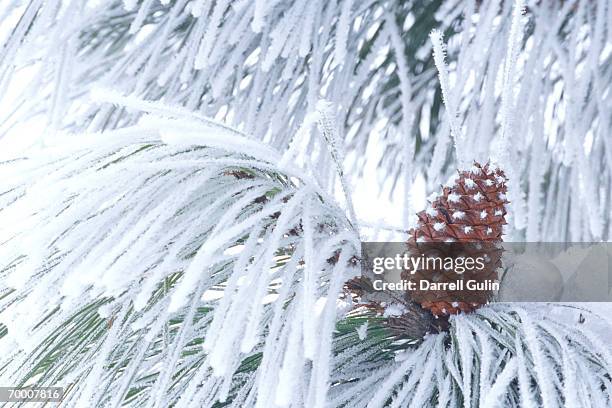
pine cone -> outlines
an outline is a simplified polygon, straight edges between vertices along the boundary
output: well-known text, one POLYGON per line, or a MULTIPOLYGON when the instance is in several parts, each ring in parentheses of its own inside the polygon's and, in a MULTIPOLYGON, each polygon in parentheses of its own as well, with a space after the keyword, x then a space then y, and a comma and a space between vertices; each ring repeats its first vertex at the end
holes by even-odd
MULTIPOLYGON (((469 279, 479 282, 493 281, 497 279, 497 270, 501 265, 501 250, 498 245, 502 240, 502 228, 506 223, 506 178, 503 171, 488 164, 482 166, 475 162, 470 170, 460 172, 453 185, 443 187, 442 194, 437 197, 426 210, 419 213, 417 227, 411 230, 408 242, 408 251, 412 254, 422 251, 424 246, 431 250, 446 252, 445 256, 460 256, 456 251, 461 251, 461 256, 486 256, 487 262, 483 270, 470 271, 469 279), (447 243, 454 242, 458 244, 430 244, 426 243, 447 243)), ((415 290, 408 293, 411 299, 430 311, 436 317, 472 311, 489 301, 492 294, 488 289, 476 292, 415 290)), ((407 270, 403 275, 403 279, 417 281, 424 279, 437 282, 454 281, 458 276, 454 271, 422 269, 411 274, 407 270)))

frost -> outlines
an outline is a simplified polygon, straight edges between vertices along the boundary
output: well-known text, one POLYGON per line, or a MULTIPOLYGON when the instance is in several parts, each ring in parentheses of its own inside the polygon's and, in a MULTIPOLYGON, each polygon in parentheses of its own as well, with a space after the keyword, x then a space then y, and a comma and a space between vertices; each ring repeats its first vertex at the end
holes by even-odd
POLYGON ((432 207, 428 207, 426 210, 426 214, 432 217, 434 217, 438 214, 437 210, 436 210, 432 207))
POLYGON ((455 211, 454 213, 453 211, 452 218, 455 219, 460 220, 465 218, 465 212, 461 211, 455 211))
POLYGON ((397 316, 401 315, 405 312, 405 308, 402 304, 398 303, 392 303, 386 307, 384 313, 384 317, 397 316))
MULTIPOLYGON (((222 144, 220 136, 232 140, 233 131, 214 126, 157 118, 153 128, 139 127, 107 134, 91 146, 65 146, 59 157, 46 151, 20 162, 21 171, 31 177, 27 183, 12 178, 20 198, 5 204, 0 216, 4 225, 11 225, 15 236, 36 230, 42 257, 18 263, 8 275, 30 276, 23 288, 2 299, 2 320, 12 328, 9 336, 30 332, 30 339, 2 358, 3 378, 19 379, 23 372, 18 369, 50 331, 69 330, 70 316, 77 311, 91 309, 92 318, 105 318, 99 329, 110 327, 110 334, 93 337, 87 348, 62 364, 80 364, 81 369, 96 372, 96 381, 116 388, 115 401, 119 401, 151 366, 158 373, 150 396, 152 404, 165 405, 177 371, 190 361, 182 352, 206 330, 205 354, 196 371, 203 381, 219 381, 215 398, 222 402, 231 388, 232 375, 246 355, 263 349, 278 350, 286 343, 277 337, 278 330, 292 335, 283 365, 289 390, 300 379, 290 374, 306 364, 306 356, 296 351, 304 343, 312 358, 317 355, 317 399, 327 383, 323 354, 330 354, 330 338, 322 339, 321 332, 331 335, 336 317, 335 302, 324 302, 319 321, 310 314, 320 299, 337 296, 343 282, 358 272, 346 267, 349 259, 357 254, 358 240, 342 209, 321 200, 328 195, 300 168, 289 166, 281 171, 277 166, 280 155, 264 145, 253 145, 251 156, 245 151, 249 138, 222 144), (304 256, 309 262, 309 284, 304 288, 294 277, 304 256), (108 362, 127 358, 124 376, 117 377, 108 362), (202 294, 224 284, 225 295, 204 302, 202 294), (278 296, 270 302, 265 296, 278 279, 283 283, 278 296), (13 330, 24 314, 30 315, 31 327, 13 330), (288 310, 283 309, 284 302, 298 294, 303 299, 288 310), (48 205, 37 198, 42 188, 55 198, 48 205), (21 212, 27 223, 4 223, 8 218, 21 212), (78 282, 64 293, 54 282, 78 282), (279 248, 291 248, 286 259, 276 257, 279 248), (337 265, 325 261, 341 251, 337 265), (287 235, 301 221, 304 231, 287 235), (169 321, 174 321, 175 334, 168 336, 169 321), (36 208, 35 216, 17 209, 36 208), (274 335, 261 330, 271 323, 274 335), (133 350, 128 357, 119 343, 133 350), (33 295, 19 302, 25 290, 33 295), (296 322, 288 332, 286 319, 296 322), (49 264, 58 255, 62 262, 49 264), (48 312, 61 305, 53 315, 48 312), (52 183, 57 189, 45 189, 52 183), (44 317, 45 325, 36 325, 44 317)), ((105 394, 97 393, 90 380, 83 382, 82 401, 99 401, 105 394)), ((18 254, 25 249, 17 238, 2 243, 2 252, 18 254)), ((178 379, 187 387, 189 376, 178 379)), ((278 394, 279 402, 291 396, 278 394)), ((194 398, 194 394, 185 394, 184 399, 194 398)))
MULTIPOLYGON (((483 162, 493 158, 509 176, 509 231, 517 237, 543 239, 608 240, 610 213, 605 205, 610 189, 610 120, 606 119, 611 71, 605 69, 609 51, 609 1, 548 7, 536 2, 490 2, 476 7, 469 2, 423 8, 417 1, 382 6, 376 2, 359 3, 351 0, 335 2, 193 1, 89 2, 82 7, 60 0, 48 2, 37 0, 4 8, 8 25, 1 38, 0 70, 2 102, 13 108, 4 111, 0 138, 10 138, 23 132, 16 127, 34 117, 49 125, 51 132, 39 132, 47 143, 61 133, 97 132, 135 124, 146 114, 140 109, 126 109, 92 97, 96 87, 110 88, 124 95, 158 101, 231 124, 258 140, 272 144, 283 155, 306 116, 315 111, 318 99, 331 100, 339 137, 346 140, 345 170, 349 185, 357 184, 361 170, 371 167, 386 184, 397 208, 402 208, 404 222, 412 216, 410 187, 419 173, 427 173, 429 192, 458 167, 468 167, 473 159, 483 162), (418 30, 431 35, 431 42, 424 39, 411 43, 415 21, 424 21, 418 30), (31 70, 34 76, 21 86, 11 80, 31 70), (438 109, 443 96, 446 111, 438 109), (373 144, 374 135, 384 135, 373 144)), ((328 176, 335 172, 321 145, 306 138, 296 146, 304 157, 313 157, 314 169, 328 176)))
MULTIPOLYGON (((507 185, 508 223, 502 231, 517 240, 609 241, 612 236, 610 204, 612 149, 610 42, 611 1, 525 2, 404 2, 212 0, 33 1, 9 2, 1 9, 0 58, 0 180, 0 377, 8 383, 71 387, 65 406, 308 407, 424 406, 434 401, 440 406, 606 406, 610 401, 610 349, 601 334, 554 316, 559 305, 490 305, 471 315, 450 318, 449 330, 391 346, 379 319, 402 318, 410 311, 397 302, 371 320, 343 294, 343 283, 359 273, 360 240, 368 238, 352 189, 361 185, 389 196, 390 208, 400 208, 403 225, 389 229, 404 236, 416 205, 413 182, 422 176, 428 193, 474 161, 496 160, 509 179, 495 174, 485 185, 507 185)), ((451 204, 462 201, 457 189, 447 196, 451 204)), ((463 184, 474 194, 475 183, 468 177, 463 184)), ((431 218, 441 215, 431 207, 425 210, 431 218)), ((467 215, 453 210, 454 221, 467 215)), ((600 317, 588 316, 608 328, 600 317)))
POLYGON ((366 322, 360 326, 356 329, 358 336, 360 340, 365 340, 367 336, 368 322, 366 322))
POLYGON ((453 192, 451 192, 448 196, 448 200, 451 202, 455 203, 460 201, 461 196, 453 192))
POLYGON ((337 64, 344 64, 347 52, 348 36, 351 26, 352 21, 351 14, 351 10, 353 2, 352 0, 347 0, 342 3, 342 7, 338 22, 335 47, 335 58, 337 64))

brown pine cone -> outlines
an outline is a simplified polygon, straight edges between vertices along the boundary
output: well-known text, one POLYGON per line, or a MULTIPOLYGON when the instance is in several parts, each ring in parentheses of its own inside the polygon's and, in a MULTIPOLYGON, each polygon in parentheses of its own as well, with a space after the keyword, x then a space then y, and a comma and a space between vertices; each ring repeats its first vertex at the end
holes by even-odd
MULTIPOLYGON (((497 280, 497 270, 501 265, 501 255, 502 251, 499 247, 506 213, 506 178, 503 171, 488 164, 482 166, 475 162, 470 170, 459 172, 458 177, 452 185, 443 187, 442 192, 430 205, 426 210, 419 213, 417 227, 411 230, 408 242, 408 252, 412 255, 425 252, 435 252, 441 257, 471 257, 484 256, 487 262, 482 270, 467 271, 458 278, 483 283, 497 280)), ((462 312, 470 312, 489 301, 493 291, 485 289, 480 291, 452 290, 418 290, 409 292, 410 298, 438 317, 462 312)), ((458 277, 454 270, 429 268, 419 270, 411 274, 408 270, 403 273, 403 278, 417 282, 424 280, 438 283, 455 281, 458 277)))

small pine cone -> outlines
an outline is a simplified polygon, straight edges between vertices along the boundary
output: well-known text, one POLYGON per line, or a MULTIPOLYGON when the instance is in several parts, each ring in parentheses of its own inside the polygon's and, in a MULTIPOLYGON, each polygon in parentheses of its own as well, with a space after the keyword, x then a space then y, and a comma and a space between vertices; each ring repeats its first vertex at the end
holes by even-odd
MULTIPOLYGON (((474 257, 486 255, 487 262, 484 269, 467 272, 462 278, 483 282, 497 280, 497 270, 501 265, 501 250, 498 245, 502 240, 502 228, 506 223, 506 178, 503 171, 488 164, 483 166, 475 162, 469 171, 460 171, 458 177, 451 186, 443 186, 442 193, 431 204, 429 208, 419 213, 417 227, 411 230, 408 242, 408 251, 412 254, 423 251, 424 246, 439 253, 446 252, 445 257, 470 256, 474 257), (454 242, 458 244, 437 244, 454 242)), ((408 292, 411 298, 437 317, 464 312, 470 312, 489 301, 492 294, 488 289, 476 292, 444 290, 439 291, 417 290, 408 292)), ((457 280, 457 272, 441 269, 422 269, 411 274, 407 270, 402 274, 404 279, 418 281, 423 279, 438 282, 449 282, 457 280)))

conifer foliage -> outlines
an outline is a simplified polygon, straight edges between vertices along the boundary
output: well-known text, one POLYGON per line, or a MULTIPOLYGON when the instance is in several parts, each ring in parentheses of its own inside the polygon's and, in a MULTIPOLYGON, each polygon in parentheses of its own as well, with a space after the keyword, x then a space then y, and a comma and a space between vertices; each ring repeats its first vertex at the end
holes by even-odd
POLYGON ((612 94, 610 0, 537 1, 263 0, 17 0, 1 6, 0 20, 0 386, 62 386, 66 392, 61 407, 450 407, 606 407, 612 402, 612 351, 606 337, 612 330, 608 317, 581 305, 531 304, 447 304, 406 301, 368 303, 344 286, 360 274, 361 241, 379 239, 383 230, 414 246, 423 241, 478 240, 495 244, 500 240, 609 240, 612 236, 612 123, 609 116, 612 94), (405 214, 415 214, 418 179, 429 194, 458 170, 462 171, 419 216, 416 226, 367 223, 352 190, 372 170, 380 183, 368 199, 384 191, 405 214))

